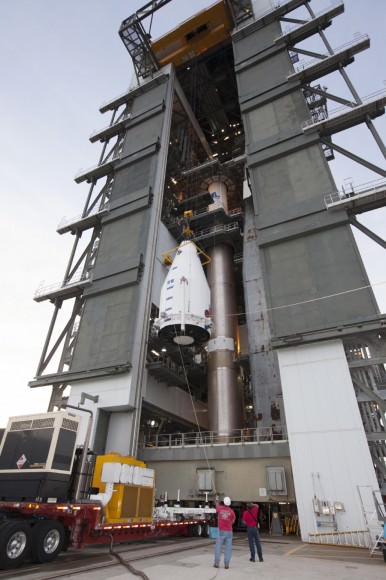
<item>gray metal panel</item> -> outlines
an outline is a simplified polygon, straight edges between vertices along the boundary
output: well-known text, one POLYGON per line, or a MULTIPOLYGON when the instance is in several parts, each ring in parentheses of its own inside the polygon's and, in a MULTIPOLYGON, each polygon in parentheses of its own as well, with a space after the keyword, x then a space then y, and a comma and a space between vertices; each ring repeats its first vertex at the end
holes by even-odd
MULTIPOLYGON (((149 274, 152 268, 157 230, 154 226, 161 207, 161 198, 153 200, 152 191, 163 191, 164 172, 158 166, 164 167, 167 148, 162 151, 153 144, 168 139, 169 123, 165 122, 165 115, 170 120, 172 103, 171 79, 169 75, 165 75, 165 81, 158 84, 150 83, 150 90, 133 91, 132 112, 150 110, 160 103, 168 103, 168 109, 150 117, 144 115, 142 121, 128 127, 121 159, 115 166, 109 213, 103 221, 97 256, 92 275, 92 284, 84 294, 85 302, 71 364, 71 371, 88 371, 132 363, 141 355, 142 338, 139 334, 147 335, 147 325, 142 322, 149 319, 150 300, 146 299, 150 283, 149 274)), ((142 372, 138 367, 134 374, 142 372)))
POLYGON ((247 147, 247 152, 253 151, 267 147, 272 143, 277 143, 279 134, 281 141, 302 133, 301 122, 309 119, 309 113, 306 107, 302 94, 298 91, 289 93, 274 101, 261 105, 258 110, 258 115, 254 112, 245 116, 246 124, 245 128, 248 132, 249 137, 248 141, 251 145, 247 147))
POLYGON ((333 229, 317 232, 267 247, 263 251, 264 259, 265 281, 267 291, 272 335, 276 337, 336 326, 344 322, 359 321, 377 312, 376 304, 371 290, 366 285, 366 276, 349 226, 340 226, 333 229))
POLYGON ((287 82, 287 76, 292 69, 292 65, 289 58, 288 54, 284 55, 275 49, 270 59, 268 55, 264 55, 263 61, 261 58, 255 60, 254 66, 250 63, 239 70, 238 75, 238 86, 240 103, 243 103, 256 94, 253 89, 256 82, 256 74, 258 75, 259 89, 260 94, 273 89, 277 85, 287 82))
POLYGON ((138 199, 140 195, 149 190, 149 185, 153 180, 155 160, 145 157, 121 169, 115 176, 114 185, 110 201, 110 214, 115 208, 126 204, 130 204, 134 199, 138 199))
POLYGON ((163 116, 162 112, 140 123, 137 123, 133 126, 129 126, 126 137, 121 156, 123 158, 128 155, 132 155, 139 150, 144 148, 154 143, 159 139, 162 127, 163 116))
POLYGON ((145 210, 134 214, 127 215, 107 224, 103 228, 98 252, 98 256, 93 275, 94 281, 111 275, 138 267, 140 263, 140 254, 145 251, 145 235, 148 218, 145 210))
POLYGON ((356 321, 379 313, 371 288, 355 291, 369 284, 354 238, 343 214, 334 222, 327 217, 323 209, 324 192, 336 189, 321 146, 317 143, 308 141, 300 134, 301 124, 309 115, 301 89, 289 88, 284 79, 292 67, 286 48, 279 52, 270 49, 274 44, 278 23, 259 30, 254 24, 244 28, 234 39, 237 66, 236 71, 245 129, 249 169, 256 222, 256 244, 261 256, 263 275, 259 283, 259 292, 265 292, 272 338, 320 329, 346 322, 356 321), (273 98, 268 101, 264 98, 268 92, 273 98))
POLYGON ((131 111, 134 116, 139 113, 146 109, 150 110, 157 105, 163 102, 165 98, 165 88, 167 85, 168 75, 164 75, 163 78, 164 82, 158 85, 151 86, 151 82, 149 85, 150 89, 142 93, 140 98, 136 97, 133 103, 131 111))
POLYGON ((269 161, 252 170, 252 182, 254 194, 254 201, 255 209, 259 215, 259 223, 260 227, 291 219, 296 219, 302 215, 306 215, 313 211, 324 211, 324 194, 335 186, 319 145, 314 145, 295 152, 290 152, 282 158, 269 161))
POLYGON ((272 39, 281 33, 281 27, 278 21, 270 24, 264 27, 255 23, 250 24, 234 34, 233 38, 234 40, 233 46, 234 46, 235 65, 236 69, 243 64, 248 63, 248 60, 265 51, 270 49, 273 45, 272 39))
MULTIPOLYGON (((257 229, 253 214, 252 200, 248 198, 245 202, 244 216, 245 214, 243 245, 243 277, 249 348, 249 361, 253 385, 259 386, 254 391, 254 406, 257 416, 261 417, 259 425, 270 427, 273 423, 271 412, 272 407, 276 402, 278 395, 281 391, 280 378, 276 352, 272 350, 270 343, 271 336, 268 321, 266 297, 262 289, 263 283, 262 255, 256 243, 257 235, 257 229)), ((283 422, 283 417, 279 417, 278 423, 283 422)))
POLYGON ((128 348, 132 340, 131 335, 135 309, 135 300, 137 289, 132 287, 126 287, 99 294, 86 299, 85 305, 71 367, 71 371, 98 369, 108 366, 124 364, 128 362, 129 358, 128 348))

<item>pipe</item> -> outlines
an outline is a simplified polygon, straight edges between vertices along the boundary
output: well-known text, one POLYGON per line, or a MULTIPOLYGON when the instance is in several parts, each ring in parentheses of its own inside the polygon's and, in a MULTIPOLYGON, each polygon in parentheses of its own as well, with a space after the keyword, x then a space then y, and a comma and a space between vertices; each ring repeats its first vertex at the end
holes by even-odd
POLYGON ((95 501, 99 501, 101 502, 103 507, 105 507, 109 502, 110 501, 113 494, 114 488, 114 483, 110 482, 105 484, 105 492, 90 495, 90 500, 95 501))
POLYGON ((212 310, 214 322, 212 337, 208 344, 208 411, 209 429, 221 436, 231 436, 233 431, 242 427, 242 394, 238 382, 238 370, 235 363, 235 343, 237 323, 236 295, 233 271, 233 249, 225 244, 219 244, 214 247, 210 253, 211 260, 207 272, 211 295, 212 310))
MULTIPOLYGON (((80 468, 77 474, 75 489, 74 494, 74 501, 78 501, 80 499, 80 495, 81 485, 83 481, 84 472, 89 444, 90 440, 93 421, 93 413, 90 409, 77 407, 69 404, 65 404, 60 408, 70 408, 74 409, 78 411, 84 411, 90 413, 90 417, 88 422, 86 434, 81 456, 80 468)), ((84 395, 84 393, 81 394, 84 395)))

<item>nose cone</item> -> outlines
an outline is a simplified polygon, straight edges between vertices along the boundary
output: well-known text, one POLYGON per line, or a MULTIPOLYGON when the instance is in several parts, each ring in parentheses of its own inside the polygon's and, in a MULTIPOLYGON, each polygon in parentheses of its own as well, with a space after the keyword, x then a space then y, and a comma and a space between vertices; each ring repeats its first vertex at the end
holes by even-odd
POLYGON ((159 329, 159 336, 165 340, 184 346, 205 342, 210 338, 209 328, 211 324, 211 320, 207 315, 210 310, 210 291, 200 259, 195 244, 190 241, 184 241, 179 247, 162 288, 160 299, 160 317, 156 322, 159 329))

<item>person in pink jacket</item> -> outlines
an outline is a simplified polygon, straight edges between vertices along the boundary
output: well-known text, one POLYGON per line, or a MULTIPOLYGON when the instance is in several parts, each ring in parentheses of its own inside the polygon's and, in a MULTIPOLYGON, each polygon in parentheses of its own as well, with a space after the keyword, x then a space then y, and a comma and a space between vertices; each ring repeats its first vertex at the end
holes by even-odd
POLYGON ((225 547, 224 552, 224 568, 228 570, 231 557, 233 534, 233 524, 236 518, 234 511, 230 507, 231 503, 231 499, 226 496, 223 501, 223 505, 216 501, 216 510, 218 518, 218 532, 215 547, 215 556, 214 567, 219 569, 220 558, 221 560, 222 545, 224 544, 225 547))
POLYGON ((262 550, 259 533, 259 524, 258 520, 259 510, 258 504, 248 503, 247 508, 243 513, 242 518, 247 527, 247 534, 250 552, 250 561, 255 563, 255 547, 256 545, 257 554, 260 562, 263 562, 263 557, 262 550))

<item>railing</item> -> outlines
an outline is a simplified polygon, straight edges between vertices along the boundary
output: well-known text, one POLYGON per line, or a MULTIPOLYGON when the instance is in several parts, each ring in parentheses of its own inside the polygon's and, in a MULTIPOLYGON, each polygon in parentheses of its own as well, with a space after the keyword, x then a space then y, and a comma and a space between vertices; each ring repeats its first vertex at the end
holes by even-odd
POLYGON ((319 58, 316 57, 309 60, 302 59, 297 62, 294 66, 294 70, 289 70, 288 76, 294 75, 312 66, 313 65, 336 55, 336 54, 356 45, 361 41, 363 41, 369 38, 367 34, 359 34, 355 36, 354 35, 354 39, 346 43, 334 48, 332 54, 326 53, 321 54, 319 58))
POLYGON ((240 226, 238 222, 232 222, 228 224, 219 224, 211 228, 208 228, 194 232, 193 239, 198 240, 204 238, 221 234, 221 233, 235 231, 240 229, 240 226))
POLYGON ((242 215, 242 211, 240 207, 229 211, 226 211, 224 207, 220 206, 216 206, 218 207, 212 209, 212 204, 208 206, 194 211, 193 216, 197 216, 209 214, 213 211, 213 209, 223 209, 227 216, 232 217, 237 217, 242 215))
POLYGON ((212 431, 191 432, 187 433, 154 434, 143 438, 141 446, 144 447, 191 447, 223 445, 263 444, 281 441, 288 441, 287 432, 285 426, 278 426, 274 427, 269 427, 238 429, 233 431, 230 435, 220 435, 212 431))
POLYGON ((132 116, 132 115, 131 111, 125 115, 120 115, 120 117, 112 124, 104 126, 102 129, 97 129, 92 132, 90 136, 90 139, 99 134, 114 128, 127 120, 132 116))
POLYGON ((45 281, 42 281, 34 295, 34 299, 56 292, 62 289, 71 288, 74 286, 84 283, 91 282, 89 274, 80 274, 70 278, 72 279, 65 283, 58 283, 50 285, 45 286, 45 281))
MULTIPOLYGON (((82 176, 92 172, 100 168, 102 168, 109 163, 111 163, 116 160, 120 158, 121 153, 120 151, 116 152, 115 153, 113 148, 108 155, 99 163, 97 165, 91 166, 86 169, 80 169, 78 172, 75 176, 75 180, 81 177, 82 176)), ((115 144, 114 149, 116 146, 115 144)))
POLYGON ((315 13, 315 16, 308 20, 303 23, 292 26, 288 26, 284 28, 282 32, 279 36, 274 39, 277 40, 291 33, 321 16, 328 13, 331 10, 335 8, 344 4, 342 0, 332 0, 327 8, 319 12, 315 13))
MULTIPOLYGON (((353 106, 343 105, 334 109, 330 111, 327 118, 328 120, 339 117, 340 115, 359 108, 360 107, 367 104, 367 105, 377 101, 382 98, 386 96, 386 89, 382 89, 366 96, 362 99, 362 103, 353 104, 353 106)), ((312 119, 300 123, 303 130, 311 126, 318 124, 321 121, 315 121, 312 119)))
POLYGON ((345 201, 350 198, 356 197, 360 195, 375 195, 379 193, 382 197, 386 187, 386 180, 382 179, 378 179, 361 185, 355 188, 351 183, 348 189, 343 188, 342 186, 342 190, 333 192, 324 196, 324 200, 326 207, 332 204, 345 201))
POLYGON ((102 208, 98 207, 89 213, 85 215, 82 214, 75 217, 69 218, 65 216, 63 217, 57 227, 57 230, 59 230, 70 225, 75 224, 83 220, 96 216, 105 212, 109 210, 109 204, 105 204, 102 208))

